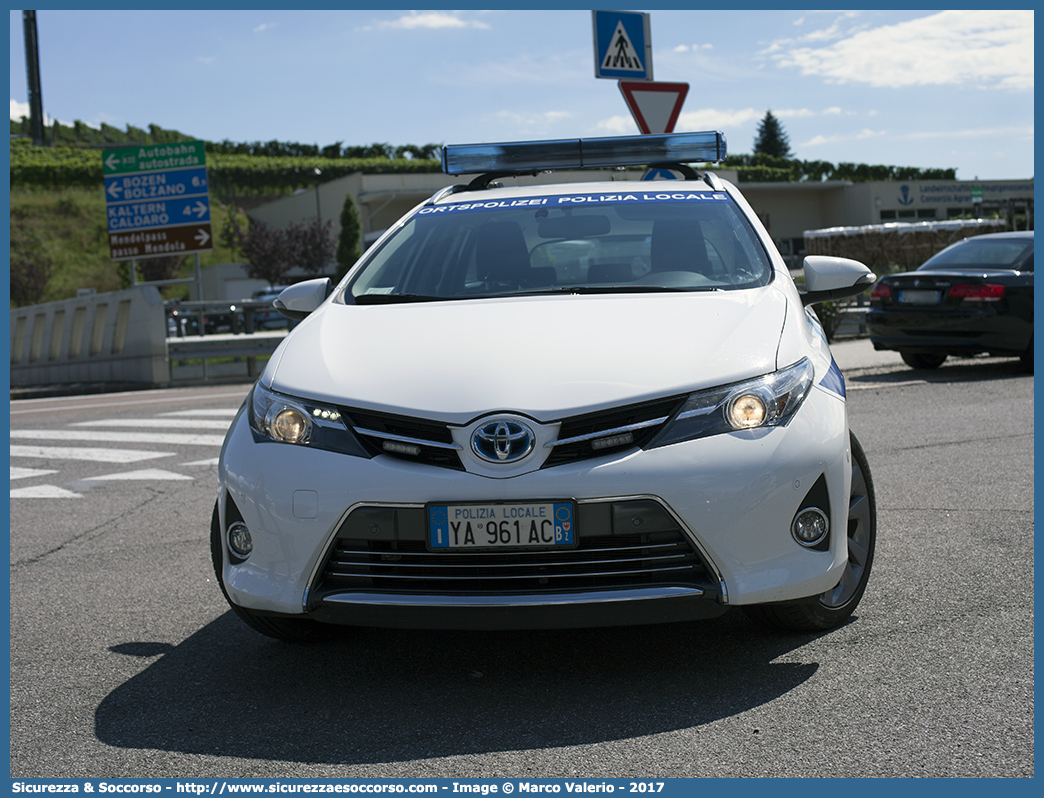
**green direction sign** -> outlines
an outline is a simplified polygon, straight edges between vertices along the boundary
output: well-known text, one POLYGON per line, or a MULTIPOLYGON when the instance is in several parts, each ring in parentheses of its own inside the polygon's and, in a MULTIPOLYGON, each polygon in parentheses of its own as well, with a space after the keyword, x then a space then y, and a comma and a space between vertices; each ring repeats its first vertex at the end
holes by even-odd
POLYGON ((971 189, 971 198, 973 203, 981 203, 983 200, 983 188, 980 186, 973 186, 971 189))
POLYGON ((120 174, 205 166, 204 141, 187 141, 165 144, 143 145, 103 150, 103 172, 104 176, 120 174))

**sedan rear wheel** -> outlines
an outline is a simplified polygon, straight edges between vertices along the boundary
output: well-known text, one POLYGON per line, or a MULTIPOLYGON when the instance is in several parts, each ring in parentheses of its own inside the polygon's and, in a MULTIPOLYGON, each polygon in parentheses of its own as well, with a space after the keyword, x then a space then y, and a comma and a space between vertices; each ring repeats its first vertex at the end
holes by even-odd
POLYGON ((1034 366, 1033 343, 1032 338, 1030 343, 1020 359, 1022 369, 1027 372, 1032 374, 1034 371, 1034 366))
POLYGON ((912 368, 929 370, 939 368, 948 357, 944 354, 940 355, 936 354, 921 353, 911 352, 907 350, 901 350, 900 354, 904 362, 912 368))
POLYGON ((839 583, 813 600, 799 603, 783 603, 756 605, 744 608, 752 618, 768 625, 795 631, 822 631, 837 627, 850 616, 863 596, 872 567, 876 538, 876 505, 872 478, 865 454, 854 434, 850 434, 852 461, 852 474, 847 529, 848 561, 839 583))

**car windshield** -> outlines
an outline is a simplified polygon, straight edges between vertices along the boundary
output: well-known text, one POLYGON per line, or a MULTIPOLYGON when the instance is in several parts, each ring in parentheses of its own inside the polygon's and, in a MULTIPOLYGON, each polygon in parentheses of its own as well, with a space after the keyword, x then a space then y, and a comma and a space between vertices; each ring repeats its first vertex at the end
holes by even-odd
POLYGON ((733 290, 765 285, 772 277, 771 263, 756 235, 737 205, 725 193, 705 191, 635 191, 625 194, 594 193, 490 199, 476 198, 424 207, 393 233, 353 276, 345 292, 345 301, 363 303, 418 301, 540 293, 615 293, 620 292, 733 290))
POLYGON ((998 268, 1032 270, 1032 260, 1033 240, 1024 238, 986 238, 974 237, 941 252, 931 258, 922 265, 920 269, 952 268, 965 269, 998 268))

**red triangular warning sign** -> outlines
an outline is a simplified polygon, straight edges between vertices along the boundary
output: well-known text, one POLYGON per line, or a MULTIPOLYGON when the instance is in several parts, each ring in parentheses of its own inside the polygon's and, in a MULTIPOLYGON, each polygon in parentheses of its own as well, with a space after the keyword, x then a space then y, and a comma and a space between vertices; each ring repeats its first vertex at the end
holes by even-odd
POLYGON ((643 134, 661 134, 673 131, 689 88, 688 83, 668 83, 645 81, 619 81, 618 85, 637 125, 643 134))

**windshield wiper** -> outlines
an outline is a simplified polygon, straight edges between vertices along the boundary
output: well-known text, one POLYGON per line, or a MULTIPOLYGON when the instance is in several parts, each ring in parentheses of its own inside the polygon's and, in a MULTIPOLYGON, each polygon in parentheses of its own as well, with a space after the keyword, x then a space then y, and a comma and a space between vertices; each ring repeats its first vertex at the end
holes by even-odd
POLYGON ((365 294, 354 297, 355 303, 359 305, 407 303, 416 302, 427 302, 444 301, 456 298, 455 297, 433 296, 408 293, 388 293, 386 294, 365 294))
POLYGON ((682 288, 653 285, 632 285, 593 285, 559 286, 517 292, 513 295, 574 294, 636 293, 663 292, 683 292, 697 290, 702 290, 689 287, 682 288))

